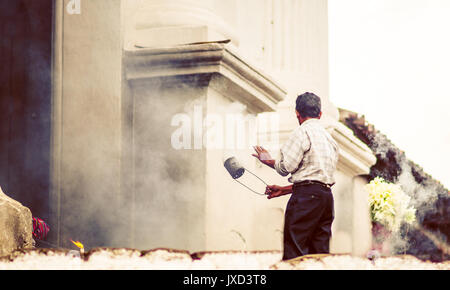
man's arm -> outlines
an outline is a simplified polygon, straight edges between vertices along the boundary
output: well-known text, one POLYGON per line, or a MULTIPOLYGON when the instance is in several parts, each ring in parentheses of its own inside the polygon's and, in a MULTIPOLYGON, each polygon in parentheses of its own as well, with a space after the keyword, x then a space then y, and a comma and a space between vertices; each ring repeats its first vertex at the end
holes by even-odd
POLYGON ((265 192, 268 196, 267 198, 269 199, 285 195, 290 194, 293 192, 292 186, 294 186, 291 184, 286 186, 270 185, 266 187, 266 192, 265 192))

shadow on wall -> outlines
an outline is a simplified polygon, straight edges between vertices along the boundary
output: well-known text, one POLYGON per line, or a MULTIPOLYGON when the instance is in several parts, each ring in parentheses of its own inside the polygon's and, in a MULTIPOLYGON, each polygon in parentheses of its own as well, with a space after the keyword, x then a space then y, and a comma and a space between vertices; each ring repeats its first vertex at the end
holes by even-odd
POLYGON ((7 193, 13 198, 29 208, 33 214, 47 220, 49 216, 50 160, 51 108, 51 65, 52 43, 52 0, 34 1, 28 1, 20 0, 16 1, 0 0, 0 29, 1 33, 0 48, 0 111, 0 184, 7 193))

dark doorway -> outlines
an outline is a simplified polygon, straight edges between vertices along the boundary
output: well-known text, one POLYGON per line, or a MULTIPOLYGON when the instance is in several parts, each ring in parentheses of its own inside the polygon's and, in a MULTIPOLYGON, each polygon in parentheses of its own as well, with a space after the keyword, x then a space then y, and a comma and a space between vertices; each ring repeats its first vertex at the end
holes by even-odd
POLYGON ((51 84, 53 8, 53 0, 0 0, 0 124, 0 185, 5 193, 29 208, 34 215, 48 221, 49 215, 50 167, 51 113, 51 84))

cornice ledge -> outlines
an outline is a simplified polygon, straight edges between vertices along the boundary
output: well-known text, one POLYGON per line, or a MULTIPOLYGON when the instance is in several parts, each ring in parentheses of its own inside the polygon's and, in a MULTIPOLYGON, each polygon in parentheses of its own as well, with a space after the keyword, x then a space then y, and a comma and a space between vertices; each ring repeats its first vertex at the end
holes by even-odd
MULTIPOLYGON (((217 81, 217 76, 225 78, 225 89, 244 94, 242 102, 251 107, 248 109, 257 113, 276 110, 277 103, 283 100, 288 92, 268 76, 246 62, 234 52, 227 49, 225 44, 217 42, 206 43, 156 48, 139 48, 124 51, 125 77, 130 82, 140 82, 153 79, 174 78, 178 81, 189 82, 198 79, 203 81, 207 78, 207 86, 214 75, 217 81)), ((239 95, 235 94, 234 98, 239 100, 239 95)), ((221 87, 216 84, 215 88, 221 87)))
POLYGON ((336 121, 332 126, 331 135, 339 145, 340 152, 339 157, 338 168, 354 176, 366 174, 370 173, 370 167, 376 163, 376 158, 370 148, 356 137, 354 135, 352 131, 342 123, 336 121))

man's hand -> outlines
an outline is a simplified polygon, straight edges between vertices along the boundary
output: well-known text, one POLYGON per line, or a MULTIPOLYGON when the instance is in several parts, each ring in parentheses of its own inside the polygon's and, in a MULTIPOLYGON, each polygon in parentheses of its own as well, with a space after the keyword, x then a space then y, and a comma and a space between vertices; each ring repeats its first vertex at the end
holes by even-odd
POLYGON ((276 185, 268 185, 266 188, 265 194, 266 194, 269 196, 266 198, 270 199, 288 194, 292 193, 292 185, 284 186, 284 187, 276 185))
POLYGON ((268 166, 272 168, 274 168, 275 164, 275 159, 274 161, 268 151, 261 146, 255 146, 252 148, 254 148, 257 154, 253 154, 251 155, 257 158, 257 159, 268 166))

